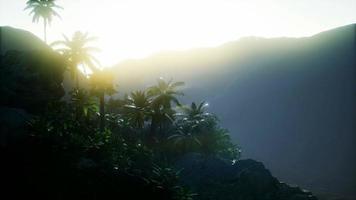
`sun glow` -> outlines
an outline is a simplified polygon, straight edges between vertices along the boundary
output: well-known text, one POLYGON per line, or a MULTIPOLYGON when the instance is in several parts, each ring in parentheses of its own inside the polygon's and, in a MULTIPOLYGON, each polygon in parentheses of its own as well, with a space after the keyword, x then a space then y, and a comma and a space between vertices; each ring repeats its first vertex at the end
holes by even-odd
MULTIPOLYGON (((52 25, 48 30, 48 42, 62 39, 62 34, 70 36, 76 31, 86 31, 100 39, 95 43, 102 51, 96 55, 104 66, 109 66, 117 63, 122 60, 130 58, 140 58, 164 50, 181 50, 191 48, 213 46, 237 39, 244 36, 253 36, 272 37, 285 36, 294 37, 307 36, 345 24, 354 23, 356 19, 355 11, 356 7, 356 2, 351 0, 328 1, 322 0, 309 1, 303 0, 299 1, 279 0, 252 0, 248 1, 236 0, 110 0, 94 0, 57 0, 58 4, 64 8, 60 13, 62 20, 54 19, 52 25)), ((28 30, 42 38, 42 24, 32 24, 28 12, 23 12, 24 4, 23 0, 0 0, 0 25, 9 25, 28 30)))
POLYGON ((85 8, 78 14, 77 19, 82 29, 87 30, 92 34, 99 36, 98 44, 102 50, 99 56, 105 65, 112 61, 117 61, 129 58, 138 58, 147 56, 153 53, 165 50, 179 50, 196 47, 200 47, 213 46, 231 40, 237 39, 239 36, 252 34, 237 30, 231 31, 231 27, 236 26, 230 22, 233 21, 237 24, 243 24, 243 16, 249 15, 247 11, 239 11, 239 16, 235 13, 241 5, 229 2, 224 2, 217 7, 216 2, 196 1, 189 1, 143 1, 138 3, 137 1, 123 1, 119 2, 111 1, 103 1, 107 3, 99 4, 89 1, 85 3, 85 8))

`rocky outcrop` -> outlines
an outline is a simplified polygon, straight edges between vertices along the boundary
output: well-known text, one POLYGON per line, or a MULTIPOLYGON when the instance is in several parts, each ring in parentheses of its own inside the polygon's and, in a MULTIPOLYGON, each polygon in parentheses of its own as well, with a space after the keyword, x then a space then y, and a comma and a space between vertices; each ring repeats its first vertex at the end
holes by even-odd
POLYGON ((1 48, 0 57, 0 92, 1 96, 0 101, 0 106, 22 109, 30 113, 41 112, 44 106, 50 101, 61 98, 65 93, 62 86, 63 78, 63 73, 65 69, 65 64, 60 55, 55 52, 48 46, 33 34, 24 30, 7 27, 0 27, 1 32, 0 43, 1 48))
POLYGON ((64 94, 64 91, 62 85, 63 78, 64 64, 60 56, 50 50, 51 51, 31 51, 27 52, 21 51, 8 51, 2 58, 0 69, 0 79, 1 83, 0 92, 2 94, 0 100, 0 105, 8 107, 19 108, 32 113, 36 113, 41 112, 47 103, 56 99, 60 99, 64 94))
POLYGON ((240 160, 233 164, 219 158, 213 157, 204 157, 198 154, 189 154, 177 162, 176 166, 178 169, 182 169, 181 176, 183 184, 189 186, 192 190, 198 194, 197 199, 200 200, 213 200, 217 199, 222 200, 314 200, 318 199, 309 192, 298 187, 292 187, 284 183, 279 182, 276 178, 271 175, 270 171, 266 169, 262 163, 250 159, 244 160, 240 160))
POLYGON ((0 88, 0 134, 2 146, 11 141, 15 141, 21 134, 26 123, 31 116, 41 113, 49 102, 60 99, 65 94, 62 86, 63 74, 65 67, 64 61, 59 54, 55 52, 38 38, 29 32, 8 27, 0 27, 1 36, 0 39, 0 88))

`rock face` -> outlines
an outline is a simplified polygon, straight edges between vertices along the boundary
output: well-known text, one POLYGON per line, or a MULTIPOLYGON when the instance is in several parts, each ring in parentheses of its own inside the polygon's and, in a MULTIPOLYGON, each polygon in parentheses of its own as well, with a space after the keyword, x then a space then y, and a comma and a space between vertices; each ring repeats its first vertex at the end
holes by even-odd
POLYGON ((0 101, 0 105, 2 106, 18 108, 25 110, 31 113, 41 112, 45 105, 50 101, 61 98, 64 94, 64 91, 62 85, 62 75, 64 68, 64 64, 59 55, 51 51, 31 51, 27 52, 19 51, 8 51, 2 58, 0 70, 0 75, 1 85, 0 92, 2 95, 0 101))
POLYGON ((270 171, 266 169, 262 163, 250 159, 244 160, 240 160, 233 164, 221 159, 213 157, 203 157, 198 154, 189 154, 176 163, 177 169, 183 169, 181 173, 182 183, 190 187, 198 194, 197 199, 202 200, 211 200, 215 199, 224 200, 316 200, 317 198, 310 193, 297 187, 292 187, 284 183, 279 182, 276 178, 271 175, 270 171))
POLYGON ((64 67, 64 61, 58 54, 51 50, 48 46, 35 36, 29 32, 9 27, 0 27, 0 31, 1 35, 0 40, 0 95, 0 130, 2 139, 1 144, 3 145, 18 136, 22 131, 23 127, 30 115, 41 113, 45 107, 49 102, 60 98, 65 94, 62 86, 64 67))

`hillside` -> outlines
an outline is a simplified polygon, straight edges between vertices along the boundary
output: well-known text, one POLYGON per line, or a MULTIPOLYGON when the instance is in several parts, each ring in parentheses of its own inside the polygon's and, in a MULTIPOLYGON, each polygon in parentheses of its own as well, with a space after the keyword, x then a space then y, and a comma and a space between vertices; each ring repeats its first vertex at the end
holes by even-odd
POLYGON ((49 50, 50 48, 41 40, 33 34, 27 31, 7 26, 3 26, 5 27, 0 27, 0 54, 5 54, 6 51, 17 50, 25 51, 40 50, 49 50))
POLYGON ((356 196, 356 171, 356 139, 355 132, 356 110, 355 97, 356 75, 356 25, 352 24, 315 35, 311 37, 299 38, 274 38, 270 39, 251 37, 228 43, 215 48, 194 49, 189 51, 163 52, 145 59, 128 61, 115 66, 118 85, 127 88, 137 88, 152 84, 154 79, 160 76, 184 81, 189 85, 185 88, 185 92, 190 98, 186 101, 207 99, 210 104, 210 108, 219 115, 223 124, 232 132, 232 136, 242 145, 244 157, 262 160, 272 172, 283 181, 300 185, 314 191, 356 196))

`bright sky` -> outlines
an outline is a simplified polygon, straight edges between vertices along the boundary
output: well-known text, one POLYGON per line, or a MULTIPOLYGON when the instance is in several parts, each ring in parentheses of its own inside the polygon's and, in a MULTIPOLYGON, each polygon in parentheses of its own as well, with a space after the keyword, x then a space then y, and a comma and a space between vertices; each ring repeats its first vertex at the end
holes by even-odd
MULTIPOLYGON (((62 39, 62 34, 70 36, 77 30, 87 31, 94 36, 98 36, 99 40, 92 44, 102 49, 102 52, 96 55, 104 65, 112 65, 129 58, 140 58, 164 50, 179 50, 198 47, 214 46, 246 36, 253 36, 274 37, 283 36, 296 37, 309 36, 319 32, 340 26, 356 22, 356 0, 99 0, 58 0, 57 4, 65 8, 59 11, 63 20, 55 19, 48 31, 48 38, 49 42, 62 39)), ((9 25, 14 27, 26 29, 43 38, 43 23, 33 24, 30 16, 28 16, 29 11, 23 11, 26 0, 0 0, 0 26, 9 25)))

